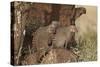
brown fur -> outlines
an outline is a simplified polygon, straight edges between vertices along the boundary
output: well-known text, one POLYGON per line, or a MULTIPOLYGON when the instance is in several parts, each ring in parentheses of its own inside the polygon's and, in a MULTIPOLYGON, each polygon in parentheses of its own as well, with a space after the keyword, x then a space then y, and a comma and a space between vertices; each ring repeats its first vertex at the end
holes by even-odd
POLYGON ((22 65, 26 65, 37 64, 37 57, 36 59, 37 56, 35 52, 34 54, 30 54, 26 56, 25 57, 23 61, 21 63, 22 65))
POLYGON ((55 63, 59 63, 72 62, 76 62, 78 60, 78 56, 71 51, 64 49, 52 49, 52 50, 48 52, 48 53, 43 59, 41 63, 43 63, 47 64, 48 62, 48 64, 55 63))
POLYGON ((76 32, 76 27, 74 26, 75 27, 71 26, 70 26, 68 27, 61 27, 57 28, 56 33, 55 35, 52 43, 53 43, 53 47, 56 48, 65 48, 63 47, 67 48, 67 45, 71 39, 72 35, 73 37, 72 33, 75 32, 76 32))

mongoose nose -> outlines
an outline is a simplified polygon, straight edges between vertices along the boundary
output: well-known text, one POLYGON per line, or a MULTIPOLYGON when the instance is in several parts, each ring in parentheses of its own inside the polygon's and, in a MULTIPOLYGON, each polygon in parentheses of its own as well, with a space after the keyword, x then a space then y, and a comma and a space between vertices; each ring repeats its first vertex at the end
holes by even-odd
POLYGON ((83 14, 86 14, 86 8, 83 8, 83 14))
POLYGON ((86 9, 84 9, 83 13, 86 14, 86 9))

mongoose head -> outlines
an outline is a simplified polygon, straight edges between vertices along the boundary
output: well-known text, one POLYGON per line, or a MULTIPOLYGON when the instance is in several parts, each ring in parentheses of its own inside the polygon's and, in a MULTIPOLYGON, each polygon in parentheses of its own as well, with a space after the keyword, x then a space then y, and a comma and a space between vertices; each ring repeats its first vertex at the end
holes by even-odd
POLYGON ((49 26, 48 31, 49 29, 49 33, 55 33, 58 26, 58 21, 52 21, 52 22, 49 26))

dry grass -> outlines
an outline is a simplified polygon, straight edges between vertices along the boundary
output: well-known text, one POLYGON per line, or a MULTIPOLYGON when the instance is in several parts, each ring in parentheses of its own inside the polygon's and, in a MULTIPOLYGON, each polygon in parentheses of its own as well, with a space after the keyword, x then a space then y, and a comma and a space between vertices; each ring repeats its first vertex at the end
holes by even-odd
POLYGON ((80 36, 77 42, 78 42, 78 47, 80 51, 80 55, 79 53, 80 57, 79 60, 84 61, 96 61, 97 59, 97 33, 91 30, 89 30, 88 33, 83 34, 83 36, 81 38, 80 36))

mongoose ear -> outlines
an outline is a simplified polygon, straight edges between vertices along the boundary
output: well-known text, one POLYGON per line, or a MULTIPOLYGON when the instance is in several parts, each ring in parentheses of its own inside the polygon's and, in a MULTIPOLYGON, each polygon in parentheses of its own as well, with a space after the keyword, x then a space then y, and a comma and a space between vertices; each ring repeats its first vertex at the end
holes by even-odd
POLYGON ((75 25, 71 25, 70 28, 70 32, 78 32, 78 31, 75 25))

